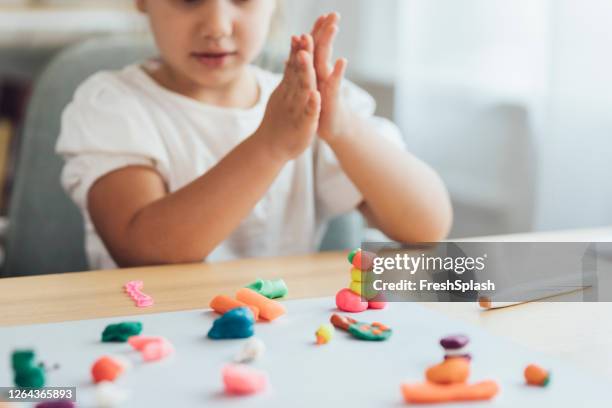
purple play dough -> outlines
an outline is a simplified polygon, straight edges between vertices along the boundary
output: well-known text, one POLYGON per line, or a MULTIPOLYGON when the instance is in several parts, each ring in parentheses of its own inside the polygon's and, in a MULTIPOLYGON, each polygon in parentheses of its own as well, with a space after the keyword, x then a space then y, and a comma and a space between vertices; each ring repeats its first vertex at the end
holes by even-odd
POLYGON ((42 402, 36 405, 35 408, 74 408, 75 404, 71 401, 67 400, 56 400, 58 401, 54 401, 42 402))
POLYGON ((445 337, 440 340, 440 344, 444 349, 448 349, 453 350, 461 348, 465 346, 469 343, 469 338, 464 335, 454 335, 445 337))

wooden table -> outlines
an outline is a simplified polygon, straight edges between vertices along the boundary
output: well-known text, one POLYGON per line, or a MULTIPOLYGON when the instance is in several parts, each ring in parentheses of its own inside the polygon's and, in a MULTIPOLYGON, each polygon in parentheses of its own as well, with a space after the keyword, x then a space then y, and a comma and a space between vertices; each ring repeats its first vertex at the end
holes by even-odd
MULTIPOLYGON (((244 260, 214 264, 197 264, 126 269, 28 277, 0 279, 0 326, 40 323, 206 308, 210 299, 220 293, 233 294, 236 289, 258 277, 265 278, 283 277, 290 289, 290 298, 332 296, 339 288, 348 285, 346 253, 330 252, 305 256, 244 260), (156 302, 155 307, 138 310, 122 291, 122 284, 133 279, 142 279, 145 283, 145 292, 152 295, 156 302)), ((472 303, 423 303, 428 307, 452 317, 478 325, 494 333, 511 339, 524 346, 568 360, 585 370, 612 380, 612 303, 577 303, 543 302, 525 304, 485 312, 472 303)), ((612 229, 589 230, 487 237, 477 238, 482 241, 608 241, 612 236, 612 229)))

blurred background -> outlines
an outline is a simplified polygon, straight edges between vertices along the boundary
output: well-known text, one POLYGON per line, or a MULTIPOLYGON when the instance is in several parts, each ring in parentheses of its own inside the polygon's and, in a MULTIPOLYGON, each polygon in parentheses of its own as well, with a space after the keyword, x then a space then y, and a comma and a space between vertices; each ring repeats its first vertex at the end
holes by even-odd
MULTIPOLYGON (((409 148, 438 170, 450 189, 455 210, 455 222, 451 236, 458 237, 612 225, 612 55, 609 51, 612 34, 612 2, 605 0, 352 0, 285 0, 283 28, 275 37, 273 52, 282 56, 290 34, 309 31, 318 14, 335 10, 342 15, 341 29, 335 52, 349 59, 349 77, 377 98, 379 115, 391 118, 401 127, 409 148)), ((11 201, 16 172, 23 170, 40 157, 20 155, 30 98, 42 73, 63 50, 88 39, 107 36, 135 37, 147 41, 147 21, 133 9, 133 0, 0 0, 0 215, 0 231, 4 236, 16 210, 23 206, 11 201)))

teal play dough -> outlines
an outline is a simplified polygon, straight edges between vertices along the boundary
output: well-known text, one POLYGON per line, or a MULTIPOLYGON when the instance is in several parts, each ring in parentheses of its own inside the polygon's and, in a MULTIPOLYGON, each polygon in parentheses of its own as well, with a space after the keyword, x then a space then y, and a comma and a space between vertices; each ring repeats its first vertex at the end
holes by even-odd
POLYGON ((255 320, 253 314, 249 308, 245 307, 238 307, 227 312, 214 321, 212 328, 208 331, 208 337, 212 339, 235 339, 251 337, 254 333, 254 326, 255 320))
POLYGON ((348 332, 355 337, 362 340, 371 341, 382 341, 386 340, 390 337, 392 333, 391 329, 380 330, 379 329, 380 333, 376 334, 371 330, 377 327, 373 327, 369 324, 364 322, 357 322, 352 324, 348 328, 348 332), (364 329, 365 326, 368 329, 364 329))
POLYGON ((268 298, 273 299, 283 297, 287 295, 288 289, 283 279, 269 280, 257 279, 256 281, 250 284, 246 287, 251 289, 260 294, 268 298))
POLYGON ((102 342, 127 342, 128 338, 132 336, 139 335, 142 330, 142 322, 123 322, 121 323, 108 325, 104 330, 102 334, 102 342))

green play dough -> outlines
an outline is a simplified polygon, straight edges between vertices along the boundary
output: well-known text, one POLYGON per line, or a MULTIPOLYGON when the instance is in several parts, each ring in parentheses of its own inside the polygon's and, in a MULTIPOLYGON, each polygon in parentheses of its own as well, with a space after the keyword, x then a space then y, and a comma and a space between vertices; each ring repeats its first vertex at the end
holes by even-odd
POLYGON ((40 388, 44 387, 45 383, 45 375, 44 371, 42 367, 30 367, 29 369, 20 371, 15 374, 14 381, 16 386, 26 388, 40 388))
POLYGON ((12 353, 12 367, 14 371, 26 370, 31 367, 34 366, 34 362, 35 354, 33 350, 17 350, 12 353))
POLYGON ((348 262, 352 264, 354 256, 355 256, 357 252, 361 250, 362 249, 359 248, 355 249, 348 254, 348 262))
POLYGON ((370 330, 362 330, 360 327, 366 325, 371 326, 367 323, 363 322, 357 322, 350 325, 348 329, 349 333, 355 337, 362 340, 371 341, 382 341, 386 340, 390 337, 392 333, 391 329, 381 331, 381 334, 375 334, 370 330))
POLYGON ((542 386, 546 387, 547 386, 550 384, 551 378, 552 373, 550 372, 549 372, 547 377, 542 384, 542 386))
POLYGON ((128 338, 132 336, 139 335, 142 330, 142 322, 123 322, 121 323, 108 325, 104 330, 102 334, 102 342, 127 342, 128 338))
POLYGON ((33 350, 18 350, 12 353, 12 366, 14 373, 14 382, 17 387, 32 388, 42 388, 45 384, 45 375, 44 368, 35 364, 34 360, 35 358, 35 354, 33 350))
POLYGON ((256 292, 268 298, 273 299, 282 297, 287 295, 288 291, 287 287, 283 279, 270 280, 266 280, 258 279, 256 281, 246 286, 256 292))

